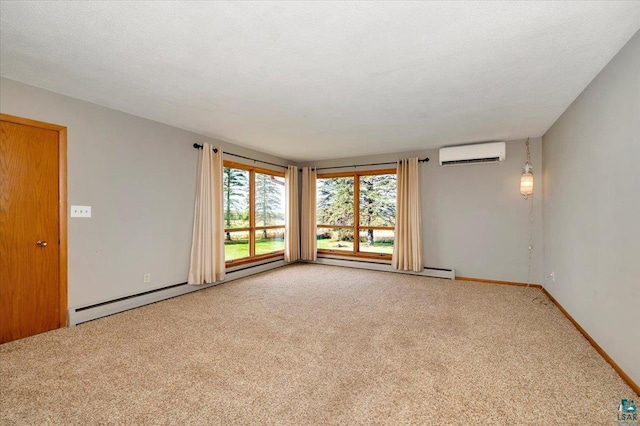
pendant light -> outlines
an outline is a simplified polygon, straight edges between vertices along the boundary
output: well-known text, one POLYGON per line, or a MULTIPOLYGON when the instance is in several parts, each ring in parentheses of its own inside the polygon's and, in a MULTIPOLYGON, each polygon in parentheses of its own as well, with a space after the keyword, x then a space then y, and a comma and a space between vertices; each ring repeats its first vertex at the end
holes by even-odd
POLYGON ((526 200, 533 192, 533 174, 532 172, 533 168, 531 164, 529 142, 529 138, 527 138, 526 145, 527 152, 526 155, 526 162, 522 169, 522 173, 520 183, 520 192, 526 200))

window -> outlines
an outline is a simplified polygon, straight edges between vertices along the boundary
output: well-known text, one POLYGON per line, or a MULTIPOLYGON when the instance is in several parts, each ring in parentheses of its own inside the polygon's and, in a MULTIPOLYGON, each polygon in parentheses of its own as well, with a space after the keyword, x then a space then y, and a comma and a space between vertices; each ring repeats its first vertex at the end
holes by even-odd
POLYGON ((390 258, 393 251, 396 204, 396 172, 392 169, 387 170, 318 175, 316 200, 317 206, 317 242, 318 252, 347 254, 367 257, 390 258))
POLYGON ((236 163, 224 161, 223 190, 224 198, 223 202, 225 226, 225 261, 234 264, 282 254, 284 249, 284 229, 285 205, 284 174, 279 172, 257 168, 236 163))

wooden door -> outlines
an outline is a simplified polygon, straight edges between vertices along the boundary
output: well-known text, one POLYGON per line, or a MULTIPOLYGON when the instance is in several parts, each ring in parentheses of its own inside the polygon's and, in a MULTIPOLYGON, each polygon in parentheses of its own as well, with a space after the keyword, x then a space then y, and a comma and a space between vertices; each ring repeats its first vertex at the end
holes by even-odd
POLYGON ((0 343, 7 342, 51 330, 66 325, 66 245, 60 244, 66 241, 66 219, 65 180, 66 132, 63 127, 2 115, 0 119, 1 132, 0 145, 0 343))

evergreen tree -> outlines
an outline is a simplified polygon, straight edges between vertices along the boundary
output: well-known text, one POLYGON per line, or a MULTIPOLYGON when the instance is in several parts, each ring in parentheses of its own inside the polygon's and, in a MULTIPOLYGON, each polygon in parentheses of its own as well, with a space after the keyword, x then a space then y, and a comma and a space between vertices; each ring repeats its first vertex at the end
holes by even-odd
MULTIPOLYGON (((336 225, 354 225, 354 179, 351 177, 339 177, 337 178, 327 178, 318 180, 317 195, 317 220, 319 224, 336 225)), ((352 230, 338 229, 338 240, 350 240, 354 237, 352 230)))
MULTIPOLYGON (((395 226, 396 206, 396 176, 392 174, 380 175, 360 176, 359 206, 360 210, 359 225, 364 226, 395 226)), ((317 218, 318 224, 335 225, 354 225, 354 180, 350 177, 341 177, 339 178, 327 178, 318 180, 317 198, 317 218)), ((338 234, 338 240, 349 240, 353 239, 353 233, 349 230, 339 229, 338 234)), ((374 246, 374 229, 367 229, 367 246, 374 246)))
MULTIPOLYGON (((259 173, 255 173, 255 220, 257 226, 266 226, 273 225, 278 217, 282 215, 281 210, 283 207, 281 201, 283 197, 284 181, 270 175, 259 173)), ((263 230, 263 238, 267 239, 267 230, 263 230)))
MULTIPOLYGON (((232 228, 232 220, 238 219, 242 218, 242 210, 245 210, 248 203, 248 173, 243 170, 225 167, 223 173, 224 209, 225 228, 232 228)), ((231 241, 231 236, 229 232, 226 233, 226 240, 231 241)))
MULTIPOLYGON (((396 206, 396 175, 371 175, 371 176, 360 176, 360 225, 365 226, 395 226, 396 206)), ((367 246, 374 246, 374 229, 367 229, 367 246)))

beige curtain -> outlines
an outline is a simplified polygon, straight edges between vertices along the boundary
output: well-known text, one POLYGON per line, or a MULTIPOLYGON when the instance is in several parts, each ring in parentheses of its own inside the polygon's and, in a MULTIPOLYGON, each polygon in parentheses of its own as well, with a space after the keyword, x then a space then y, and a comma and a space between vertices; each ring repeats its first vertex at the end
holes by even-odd
POLYGON ((285 247, 284 256, 285 262, 294 262, 300 259, 300 241, 299 218, 298 185, 298 168, 295 166, 289 166, 285 172, 285 247))
POLYGON ((395 232, 395 241, 392 259, 392 265, 395 269, 418 272, 423 271, 423 258, 422 235, 419 178, 419 165, 418 158, 398 160, 397 169, 397 208, 395 232))
POLYGON ((221 148, 213 149, 211 145, 204 143, 199 156, 193 233, 188 284, 200 285, 223 280, 225 276, 224 239, 223 196, 223 153, 221 148))
POLYGON ((317 256, 316 249, 316 170, 308 167, 303 167, 302 172, 302 196, 301 219, 301 260, 315 261, 317 256))

